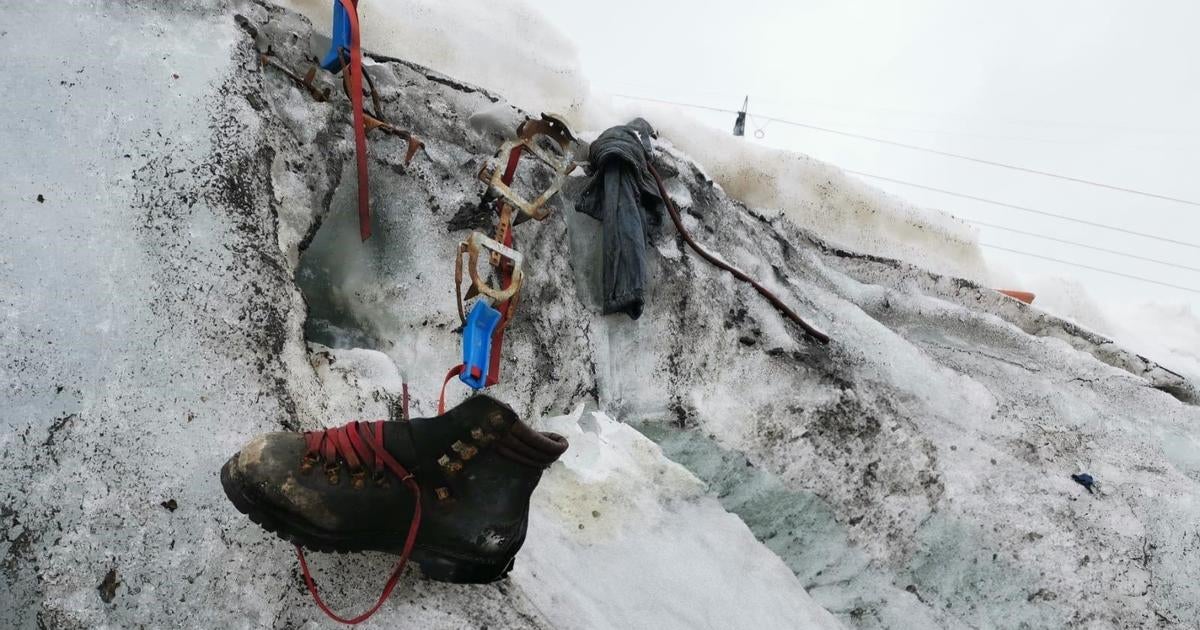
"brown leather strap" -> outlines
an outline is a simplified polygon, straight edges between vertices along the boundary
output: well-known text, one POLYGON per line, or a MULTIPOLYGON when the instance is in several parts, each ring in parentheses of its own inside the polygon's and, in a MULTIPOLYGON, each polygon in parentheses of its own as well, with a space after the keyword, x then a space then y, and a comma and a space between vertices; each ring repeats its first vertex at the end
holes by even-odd
POLYGON ((736 278, 749 284, 787 318, 793 321, 810 337, 823 344, 829 344, 830 338, 826 334, 805 321, 768 289, 742 271, 730 265, 708 252, 695 242, 685 228, 678 210, 666 191, 664 182, 652 163, 648 164, 649 170, 655 180, 662 199, 679 234, 694 251, 711 264, 728 272, 736 278))

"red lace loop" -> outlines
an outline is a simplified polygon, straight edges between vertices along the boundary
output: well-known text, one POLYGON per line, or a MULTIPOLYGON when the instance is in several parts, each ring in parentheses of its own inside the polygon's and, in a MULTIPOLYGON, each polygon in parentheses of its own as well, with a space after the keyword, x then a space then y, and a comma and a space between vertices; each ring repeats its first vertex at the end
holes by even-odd
POLYGON ((421 520, 421 490, 414 477, 384 447, 384 421, 364 422, 355 421, 341 427, 305 433, 307 452, 306 457, 321 457, 327 466, 336 465, 339 458, 345 462, 352 472, 361 472, 364 465, 369 463, 377 475, 389 470, 407 487, 414 497, 414 513, 401 554, 378 600, 369 610, 353 618, 344 618, 335 614, 320 597, 300 546, 296 545, 297 554, 307 587, 316 604, 327 616, 338 622, 351 625, 360 623, 371 617, 389 597, 404 569, 414 547, 421 520))
MULTIPOLYGON (((339 457, 345 461, 352 472, 360 472, 368 462, 375 473, 384 472, 385 464, 383 457, 390 457, 383 445, 383 421, 376 421, 371 423, 355 421, 341 427, 304 433, 308 456, 321 458, 328 464, 334 463, 339 457)), ((401 479, 408 473, 396 473, 401 479)), ((403 470, 397 461, 396 466, 403 470)))
POLYGON ((448 372, 442 384, 438 405, 438 415, 443 415, 445 412, 445 398, 446 388, 449 382, 456 376, 463 372, 464 367, 463 363, 453 367, 448 372))

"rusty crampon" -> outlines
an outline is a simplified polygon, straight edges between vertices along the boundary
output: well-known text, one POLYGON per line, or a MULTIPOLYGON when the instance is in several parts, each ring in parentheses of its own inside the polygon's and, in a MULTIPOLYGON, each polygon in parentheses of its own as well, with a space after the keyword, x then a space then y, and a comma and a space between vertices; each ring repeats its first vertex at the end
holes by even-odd
POLYGON ((556 115, 545 113, 538 119, 527 119, 517 128, 517 138, 503 143, 494 156, 484 165, 479 174, 479 178, 489 185, 489 192, 501 198, 503 202, 518 210, 523 215, 516 218, 515 223, 519 224, 530 218, 541 221, 549 215, 550 210, 545 204, 560 191, 567 178, 577 165, 570 149, 575 139, 564 120, 556 115), (501 161, 507 158, 512 169, 522 153, 529 153, 554 171, 550 185, 537 197, 531 201, 511 188, 512 174, 509 168, 501 169, 501 161))
MULTIPOLYGON (((566 179, 578 164, 573 160, 572 145, 576 140, 565 121, 559 116, 544 112, 539 119, 528 118, 517 127, 517 139, 505 141, 479 171, 479 179, 489 185, 485 194, 494 198, 498 219, 492 242, 508 249, 513 244, 512 227, 530 219, 543 220, 550 214, 549 200, 560 191, 566 179), (532 202, 511 187, 521 158, 526 152, 553 170, 550 184, 532 202)), ((490 248, 490 263, 503 275, 512 276, 513 259, 495 248, 490 248)), ((469 289, 464 299, 470 299, 484 292, 476 281, 469 289)), ((465 240, 460 246, 460 255, 469 244, 465 240)))
POLYGON ((523 258, 520 253, 505 245, 478 232, 472 232, 465 241, 461 242, 455 264, 455 283, 458 313, 462 324, 466 323, 464 300, 479 295, 484 295, 492 299, 494 304, 499 305, 507 303, 515 298, 523 283, 523 258), (506 285, 493 287, 482 278, 478 270, 479 254, 486 249, 492 258, 498 256, 505 262, 509 277, 506 285), (462 296, 461 288, 463 277, 463 256, 468 258, 467 268, 471 284, 466 297, 462 296))
MULTIPOLYGON (((398 137, 406 141, 408 146, 406 151, 404 163, 406 167, 411 161, 417 151, 423 148, 424 144, 410 132, 391 125, 384 119, 382 105, 375 85, 369 73, 364 70, 363 76, 367 84, 373 108, 371 111, 364 111, 364 125, 367 132, 378 129, 384 132, 398 137)), ((348 77, 343 72, 343 86, 348 95, 350 89, 348 77)), ((345 57, 345 49, 338 51, 343 60, 343 65, 350 62, 345 57)))
POLYGON ((496 384, 499 377, 504 332, 518 300, 524 276, 522 255, 515 249, 513 226, 530 219, 544 220, 552 210, 546 203, 560 191, 567 177, 576 167, 572 150, 575 139, 565 122, 558 116, 543 114, 540 119, 527 119, 517 128, 517 138, 503 143, 480 171, 479 178, 489 185, 484 198, 491 199, 498 218, 493 239, 475 231, 460 245, 456 259, 455 285, 458 313, 464 324, 464 362, 450 371, 447 381, 456 375, 475 390, 496 384), (550 185, 531 201, 511 187, 521 158, 527 152, 554 171, 550 185), (476 331, 469 324, 463 302, 475 297, 490 301, 493 308, 490 332, 476 331), (491 265, 495 268, 496 285, 488 284, 478 272, 477 263, 483 250, 488 250, 491 265), (475 348, 478 334, 491 335, 485 343, 491 348, 486 354, 486 365, 467 348, 475 348), (469 270, 472 283, 464 297, 461 292, 462 276, 462 259, 465 254, 469 259, 469 270))
MULTIPOLYGON (((378 129, 383 132, 397 137, 405 141, 407 145, 404 161, 406 167, 419 150, 423 149, 424 145, 413 133, 390 124, 384 117, 381 100, 370 73, 363 71, 363 76, 367 85, 372 105, 372 110, 364 112, 364 127, 367 132, 378 129)), ((329 88, 321 88, 316 85, 316 79, 318 67, 314 65, 302 76, 292 70, 282 63, 269 51, 260 54, 260 62, 265 66, 273 67, 281 72, 299 87, 305 90, 316 102, 327 102, 332 94, 329 88)), ((342 77, 343 89, 348 97, 350 92, 349 78, 344 71, 342 77)), ((346 53, 343 49, 339 53, 343 58, 344 65, 348 66, 349 60, 344 58, 346 53)))

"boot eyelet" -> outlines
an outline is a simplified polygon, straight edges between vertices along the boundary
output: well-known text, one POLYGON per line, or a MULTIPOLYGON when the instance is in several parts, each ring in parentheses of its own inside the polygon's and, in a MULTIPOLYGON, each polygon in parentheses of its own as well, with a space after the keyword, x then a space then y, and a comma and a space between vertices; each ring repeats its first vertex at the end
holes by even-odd
POLYGON ((364 488, 366 475, 364 471, 361 470, 351 473, 352 487, 356 490, 364 488))
POLYGON ((456 441, 450 446, 454 451, 459 454, 464 461, 469 460, 475 456, 479 451, 474 446, 468 445, 460 441, 456 441))
POLYGON ((339 482, 339 468, 336 462, 325 466, 325 472, 329 482, 332 485, 337 485, 339 482))
POLYGON ((448 488, 444 487, 437 487, 435 491, 436 496, 439 501, 447 501, 450 497, 450 492, 448 488))
POLYGON ((504 425, 504 420, 503 416, 500 412, 496 411, 490 414, 488 419, 491 424, 496 427, 500 427, 504 425))
POLYGON ((445 470, 447 474, 455 474, 461 471, 463 467, 462 462, 452 459, 447 455, 443 455, 437 459, 437 464, 445 470))
POLYGON ((471 438, 481 445, 486 446, 496 439, 496 435, 481 428, 478 427, 471 430, 471 438))
POLYGON ((463 469, 463 464, 459 461, 450 459, 448 456, 444 455, 438 459, 439 465, 444 469, 446 473, 451 475, 456 474, 463 469))
POLYGON ((299 467, 299 472, 306 475, 310 473, 315 466, 320 460, 317 456, 310 454, 305 454, 302 458, 299 467))
POLYGON ((385 487, 389 486, 386 475, 381 471, 376 471, 373 476, 373 480, 374 484, 378 487, 385 487))

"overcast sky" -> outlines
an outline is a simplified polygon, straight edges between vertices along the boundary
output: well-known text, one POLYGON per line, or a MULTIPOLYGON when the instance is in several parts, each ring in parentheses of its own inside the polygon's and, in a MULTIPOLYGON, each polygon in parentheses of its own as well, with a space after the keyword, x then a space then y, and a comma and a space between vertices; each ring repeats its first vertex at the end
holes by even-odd
MULTIPOLYGON (((1200 244, 1200 208, 962 161, 754 119, 755 115, 775 116, 1200 202, 1200 180, 1196 173, 1200 149, 1200 1, 1123 2, 929 1, 882 2, 742 0, 736 3, 688 0, 579 2, 531 0, 574 41, 594 90, 730 108, 740 107, 744 95, 750 95, 748 140, 804 152, 842 167, 1017 204, 1200 244)), ((900 185, 870 181, 914 202, 969 218, 1200 268, 1200 250, 1126 235, 900 185)), ((985 250, 990 259, 1026 272, 1077 277, 1099 301, 1147 300, 1190 304, 1200 314, 1200 295, 994 250, 985 250)), ((983 227, 981 241, 1200 289, 1199 273, 983 227)), ((732 126, 732 115, 697 111, 695 117, 723 128, 732 126)))

